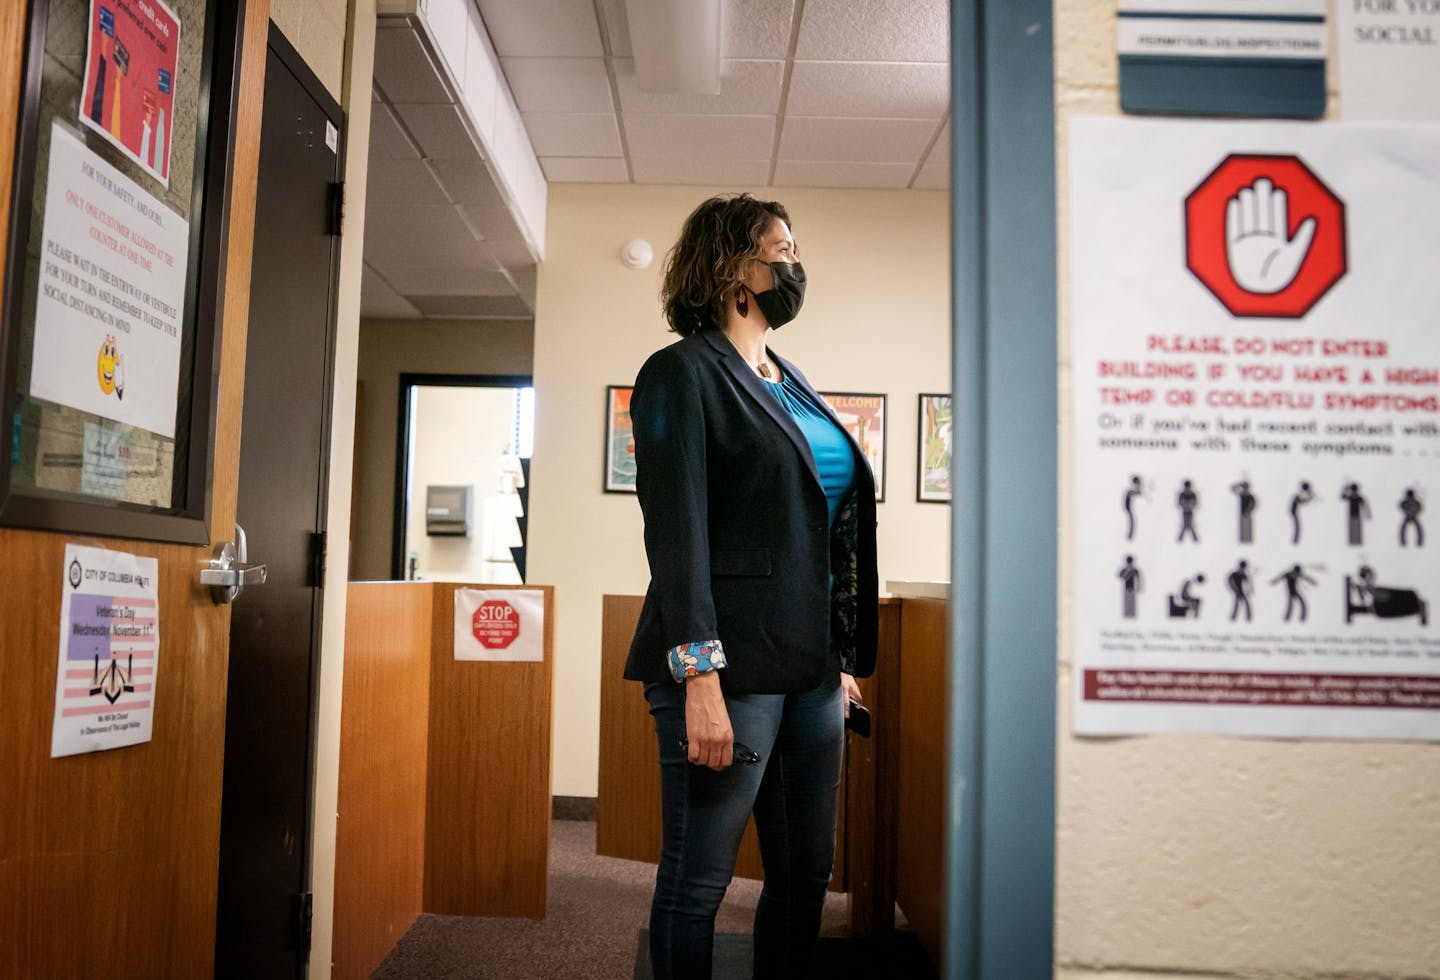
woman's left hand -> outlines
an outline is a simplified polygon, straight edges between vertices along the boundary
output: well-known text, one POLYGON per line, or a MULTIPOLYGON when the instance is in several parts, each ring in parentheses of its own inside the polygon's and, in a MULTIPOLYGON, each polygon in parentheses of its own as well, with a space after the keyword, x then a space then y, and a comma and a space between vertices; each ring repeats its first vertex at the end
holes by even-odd
POLYGON ((863 705, 863 697, 856 681, 852 675, 841 672, 840 681, 844 706, 844 717, 849 718, 851 700, 863 705))

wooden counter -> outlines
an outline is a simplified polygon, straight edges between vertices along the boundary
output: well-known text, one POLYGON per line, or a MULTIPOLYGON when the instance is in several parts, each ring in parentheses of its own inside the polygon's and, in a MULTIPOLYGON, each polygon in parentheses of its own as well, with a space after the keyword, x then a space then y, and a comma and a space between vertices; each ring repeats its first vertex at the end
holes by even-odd
POLYGON ((349 585, 343 690, 335 888, 334 975, 338 980, 367 977, 421 912, 485 916, 544 917, 551 803, 550 777, 554 599, 553 587, 472 586, 478 588, 543 591, 545 597, 544 658, 541 662, 475 662, 454 660, 454 591, 462 586, 449 583, 376 582, 349 585))
MULTIPOLYGON (((869 740, 848 733, 833 888, 849 892, 851 930, 854 935, 879 935, 893 930, 897 875, 897 841, 910 833, 910 827, 897 823, 901 745, 902 605, 900 599, 881 599, 879 648, 876 675, 859 681, 865 703, 871 709, 874 732, 869 740)), ((642 602, 641 596, 606 595, 603 599, 599 796, 597 807, 597 853, 657 863, 661 844, 658 749, 641 684, 623 680, 623 667, 642 602)), ((763 877, 752 822, 742 843, 735 874, 744 877, 763 877)), ((938 680, 924 696, 943 698, 943 683, 938 680)), ((943 745, 943 728, 937 730, 937 744, 943 745)), ((931 853, 939 854, 938 834, 931 853)))

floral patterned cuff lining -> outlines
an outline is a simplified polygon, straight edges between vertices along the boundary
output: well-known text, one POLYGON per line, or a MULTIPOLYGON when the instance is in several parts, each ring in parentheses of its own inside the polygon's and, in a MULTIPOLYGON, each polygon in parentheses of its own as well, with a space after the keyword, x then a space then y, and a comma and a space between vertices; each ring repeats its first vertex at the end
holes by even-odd
POLYGON ((693 642, 679 645, 666 652, 671 674, 677 683, 683 683, 686 677, 719 669, 724 669, 727 665, 721 642, 716 640, 693 642))

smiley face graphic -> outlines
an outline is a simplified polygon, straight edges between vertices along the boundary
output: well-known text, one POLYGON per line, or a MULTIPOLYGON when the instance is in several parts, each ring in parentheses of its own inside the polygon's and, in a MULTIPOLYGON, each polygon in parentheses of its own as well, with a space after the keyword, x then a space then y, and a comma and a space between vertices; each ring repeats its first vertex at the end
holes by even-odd
POLYGON ((114 336, 107 335, 102 343, 99 352, 97 364, 97 373, 99 386, 102 392, 107 395, 114 393, 116 389, 116 367, 118 359, 118 352, 114 336))

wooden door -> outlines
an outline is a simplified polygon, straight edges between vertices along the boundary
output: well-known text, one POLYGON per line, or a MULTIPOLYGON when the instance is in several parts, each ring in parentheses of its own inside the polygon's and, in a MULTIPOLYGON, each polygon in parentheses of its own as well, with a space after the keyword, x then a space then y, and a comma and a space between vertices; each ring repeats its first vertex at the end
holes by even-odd
MULTIPOLYGON (((213 604, 197 573, 217 542, 229 539, 234 526, 253 217, 268 13, 267 0, 250 0, 246 6, 224 297, 210 548, 0 529, 0 655, 5 687, 0 732, 0 977, 203 977, 212 967, 229 626, 229 608, 213 604), (160 645, 152 740, 144 745, 57 759, 50 759, 64 548, 71 540, 157 558, 159 567, 160 645)), ((26 5, 0 3, 0 225, 7 227, 26 5)))

